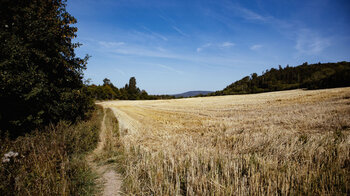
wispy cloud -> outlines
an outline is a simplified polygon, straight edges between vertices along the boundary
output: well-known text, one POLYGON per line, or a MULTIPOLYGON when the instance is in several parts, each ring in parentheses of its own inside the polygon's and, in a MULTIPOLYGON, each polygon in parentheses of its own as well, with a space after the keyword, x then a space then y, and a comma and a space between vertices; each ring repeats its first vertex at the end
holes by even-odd
POLYGON ((126 74, 123 70, 116 68, 114 68, 114 72, 115 71, 124 76, 126 76, 126 74))
POLYGON ((324 50, 326 48, 330 46, 330 40, 331 39, 322 37, 316 33, 313 32, 307 29, 303 29, 298 32, 297 37, 295 48, 298 52, 300 54, 313 55, 318 54, 324 50))
POLYGON ((157 33, 144 26, 142 26, 142 28, 154 36, 159 38, 165 41, 168 41, 168 38, 163 35, 159 33, 157 33))
POLYGON ((204 49, 209 48, 214 48, 218 49, 223 48, 229 48, 235 45, 234 43, 230 42, 224 42, 222 43, 207 43, 197 48, 196 50, 198 53, 203 51, 204 49))
POLYGON ((110 51, 116 54, 134 56, 149 57, 168 58, 174 58, 174 56, 166 52, 163 52, 159 50, 156 49, 158 48, 145 48, 137 46, 130 46, 126 47, 116 48, 110 51))
POLYGON ((235 45, 234 43, 230 42, 225 42, 221 44, 221 47, 231 47, 235 45))
POLYGON ((153 47, 149 46, 149 47, 141 45, 134 44, 130 44, 116 45, 114 47, 110 47, 103 44, 100 44, 101 47, 100 50, 106 53, 107 52, 115 55, 124 56, 143 57, 158 58, 177 59, 182 60, 188 58, 186 55, 182 55, 174 53, 165 49, 162 47, 153 47))
POLYGON ((199 47, 195 50, 198 52, 202 52, 204 49, 208 48, 221 49, 225 48, 229 48, 236 45, 235 43, 229 42, 225 42, 221 43, 209 43, 205 44, 200 47, 199 47))
POLYGON ((237 4, 229 3, 228 9, 232 11, 238 16, 246 20, 270 25, 274 27, 274 28, 286 30, 290 31, 290 30, 298 28, 298 24, 295 24, 295 21, 287 21, 279 19, 267 14, 264 15, 255 11, 249 9, 244 7, 237 4))
POLYGON ((156 47, 157 50, 161 52, 166 52, 167 50, 162 47, 156 47))
POLYGON ((256 45, 253 45, 249 48, 252 50, 258 50, 263 47, 263 46, 259 44, 254 44, 256 45))
MULTIPOLYGON (((107 47, 104 45, 99 44, 95 47, 91 48, 91 50, 104 53, 105 55, 109 54, 113 58, 123 58, 130 62, 131 57, 149 58, 170 59, 178 61, 186 62, 189 64, 197 64, 209 66, 224 66, 229 67, 244 63, 257 64, 259 62, 246 59, 236 58, 231 55, 229 56, 219 56, 215 53, 202 55, 200 52, 193 54, 188 53, 174 49, 165 48, 161 47, 149 47, 141 45, 133 44, 128 44, 121 45, 112 47, 107 47)), ((218 44, 207 43, 201 47, 196 50, 200 51, 204 48, 212 46, 219 47, 221 46, 218 44)), ((101 41, 92 41, 93 42, 98 43, 101 41)), ((92 42, 90 45, 94 45, 92 42)), ((221 45, 224 43, 220 43, 221 45)))
POLYGON ((124 55, 135 56, 154 57, 158 57, 163 58, 161 57, 167 58, 171 58, 172 56, 167 54, 165 49, 161 47, 143 47, 136 45, 130 44, 126 44, 123 42, 114 42, 98 41, 98 43, 101 47, 102 50, 107 52, 111 52, 115 54, 124 55))
POLYGON ((163 19, 163 20, 172 24, 173 24, 177 23, 172 19, 168 17, 164 16, 166 15, 160 14, 158 16, 163 19))
POLYGON ((155 65, 162 68, 170 71, 173 72, 180 74, 183 74, 183 72, 173 68, 173 67, 162 64, 153 64, 155 65))
POLYGON ((262 22, 267 22, 273 18, 270 17, 261 15, 253 11, 237 5, 231 8, 234 8, 234 10, 238 11, 238 12, 244 19, 249 20, 256 20, 262 22))
POLYGON ((237 2, 233 2, 228 0, 222 0, 224 1, 220 1, 220 5, 221 5, 223 9, 221 13, 214 13, 210 10, 206 10, 210 15, 214 15, 214 17, 218 19, 222 22, 225 23, 229 22, 230 23, 226 25, 230 26, 229 24, 232 23, 232 17, 234 14, 237 18, 238 17, 242 18, 246 20, 262 22, 268 22, 273 19, 273 17, 266 15, 261 14, 242 6, 237 2))
POLYGON ((172 26, 173 29, 183 36, 188 37, 188 35, 182 31, 182 30, 175 26, 172 26))
POLYGON ((113 42, 99 41, 98 43, 102 46, 106 47, 107 48, 119 46, 121 46, 125 44, 124 42, 113 42))
POLYGON ((225 1, 221 2, 220 0, 220 4, 222 7, 223 12, 216 12, 212 10, 206 10, 206 14, 209 15, 225 25, 230 28, 236 31, 239 30, 236 25, 232 25, 234 24, 232 17, 238 17, 250 22, 259 23, 270 25, 275 28, 281 30, 285 30, 289 31, 296 28, 296 25, 292 23, 295 22, 287 21, 286 21, 279 19, 267 14, 262 14, 242 6, 240 4, 231 2, 232 1, 225 1))
POLYGON ((180 29, 178 24, 172 19, 161 14, 159 14, 159 17, 163 19, 165 21, 170 24, 171 28, 175 30, 176 32, 185 37, 188 37, 189 35, 185 33, 182 29, 180 29))
POLYGON ((197 48, 196 50, 197 52, 201 52, 202 50, 211 46, 213 45, 210 43, 209 43, 202 45, 202 46, 197 48))
MULTIPOLYGON (((313 55, 318 54, 331 45, 331 38, 322 36, 322 32, 305 26, 302 21, 284 20, 279 19, 267 14, 264 15, 252 10, 246 8, 242 6, 237 3, 233 3, 229 1, 225 1, 225 8, 232 11, 228 13, 233 13, 238 16, 250 21, 253 21, 269 25, 276 29, 284 36, 295 41, 295 48, 298 55, 313 55)), ((259 50, 263 45, 257 44, 250 47, 251 50, 259 50)), ((216 18, 223 18, 222 22, 228 22, 227 16, 224 15, 216 18)), ((226 25, 230 26, 230 22, 226 25)))

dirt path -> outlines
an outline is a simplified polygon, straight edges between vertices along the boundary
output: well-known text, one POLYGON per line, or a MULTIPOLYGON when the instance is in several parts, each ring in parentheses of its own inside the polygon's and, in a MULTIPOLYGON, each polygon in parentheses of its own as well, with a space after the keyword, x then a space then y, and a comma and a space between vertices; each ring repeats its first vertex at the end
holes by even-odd
POLYGON ((87 161, 94 171, 98 174, 99 178, 98 179, 98 183, 102 185, 101 190, 102 191, 96 195, 110 196, 113 196, 120 195, 120 190, 122 182, 121 177, 110 165, 100 165, 94 161, 96 155, 103 153, 103 148, 106 142, 107 132, 112 130, 107 130, 105 122, 106 116, 106 109, 104 109, 104 116, 101 124, 100 139, 100 140, 96 149, 87 157, 87 161))

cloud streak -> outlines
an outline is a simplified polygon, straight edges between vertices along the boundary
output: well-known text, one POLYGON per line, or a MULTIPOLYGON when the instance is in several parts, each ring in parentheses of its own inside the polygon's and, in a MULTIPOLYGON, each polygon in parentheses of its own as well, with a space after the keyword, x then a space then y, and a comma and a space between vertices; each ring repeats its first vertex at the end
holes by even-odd
POLYGON ((250 49, 255 51, 261 49, 263 46, 259 44, 254 44, 256 45, 252 45, 250 48, 250 49))
POLYGON ((182 31, 182 30, 175 26, 172 26, 173 29, 181 35, 185 37, 188 37, 188 35, 182 31))
POLYGON ((142 28, 154 36, 159 38, 163 40, 164 41, 169 41, 167 40, 169 39, 161 34, 155 32, 144 26, 142 26, 142 28))
POLYGON ((202 51, 202 50, 211 46, 213 45, 210 43, 209 43, 202 45, 202 46, 197 48, 196 50, 198 53, 202 51))
POLYGON ((183 74, 184 72, 178 70, 166 65, 162 64, 153 64, 155 65, 162 68, 167 70, 173 72, 180 74, 183 74))
POLYGON ((221 47, 230 47, 235 46, 235 44, 231 42, 225 42, 221 44, 221 47))
POLYGON ((214 48, 218 49, 223 48, 229 48, 235 46, 235 44, 231 42, 226 41, 228 42, 218 43, 208 43, 201 46, 196 49, 197 53, 202 52, 204 49, 209 48, 214 48))
POLYGON ((123 70, 116 68, 114 68, 114 71, 116 71, 120 74, 124 76, 126 76, 126 74, 123 70))
POLYGON ((298 52, 299 54, 316 55, 322 52, 325 48, 329 47, 331 42, 329 38, 322 37, 316 33, 314 33, 311 31, 307 29, 303 29, 298 32, 295 48, 298 52))
POLYGON ((113 42, 99 41, 98 43, 102 46, 108 48, 120 46, 122 46, 126 43, 122 42, 113 42))
MULTIPOLYGON (((279 19, 269 15, 263 15, 242 6, 237 3, 233 3, 229 1, 225 1, 225 8, 229 10, 229 13, 235 13, 239 17, 243 18, 243 19, 269 25, 276 29, 285 36, 289 39, 294 40, 295 44, 294 48, 298 55, 315 55, 321 53, 325 49, 331 45, 330 38, 325 37, 320 35, 321 33, 314 29, 307 27, 302 27, 305 25, 301 22, 291 21, 292 20, 287 21, 279 19)), ((228 23, 230 17, 223 16, 219 17, 220 21, 228 23)), ((263 45, 257 44, 250 47, 251 50, 259 50, 263 45)), ((230 22, 227 26, 231 27, 230 22)))
MULTIPOLYGON (((203 55, 199 52, 195 54, 176 52, 172 50, 166 49, 159 47, 147 47, 139 45, 125 44, 112 47, 107 47, 103 44, 98 44, 99 48, 92 48, 92 50, 98 50, 104 54, 108 53, 114 56, 121 57, 126 56, 128 60, 130 57, 151 58, 155 58, 173 60, 187 62, 191 64, 198 64, 212 66, 221 66, 230 67, 236 64, 249 63, 256 64, 260 62, 251 61, 246 59, 235 58, 231 56, 218 56, 214 54, 210 55, 210 54, 203 55)), ((201 47, 196 49, 200 51, 204 48, 206 48, 214 45, 211 43, 207 43, 201 47)), ((215 44, 215 47, 221 46, 223 43, 219 44, 215 44)), ((224 44, 227 45, 233 45, 231 44, 224 44)), ((98 43, 100 41, 95 41, 98 43)))
POLYGON ((237 5, 232 8, 239 13, 244 19, 249 20, 253 20, 263 22, 267 22, 271 20, 273 18, 269 17, 263 16, 253 11, 243 7, 237 5))

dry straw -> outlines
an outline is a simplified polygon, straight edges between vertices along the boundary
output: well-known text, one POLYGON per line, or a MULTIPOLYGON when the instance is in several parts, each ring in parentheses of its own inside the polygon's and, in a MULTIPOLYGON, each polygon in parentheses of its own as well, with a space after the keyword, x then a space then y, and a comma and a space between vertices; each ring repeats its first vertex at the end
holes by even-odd
POLYGON ((350 88, 339 88, 335 89, 310 91, 296 90, 258 94, 154 101, 112 101, 103 103, 105 107, 111 107, 119 121, 120 133, 119 141, 124 148, 122 160, 119 153, 118 163, 124 166, 124 190, 127 194, 148 195, 260 195, 281 194, 285 195, 308 194, 322 195, 327 194, 350 194, 350 88))

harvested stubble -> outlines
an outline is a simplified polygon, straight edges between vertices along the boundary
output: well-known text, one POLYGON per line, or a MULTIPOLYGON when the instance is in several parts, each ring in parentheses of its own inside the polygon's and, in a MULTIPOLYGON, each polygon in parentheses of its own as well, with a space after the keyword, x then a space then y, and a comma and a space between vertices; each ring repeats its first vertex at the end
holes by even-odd
POLYGON ((119 122, 120 130, 120 139, 124 148, 124 159, 118 163, 124 165, 124 191, 128 194, 149 195, 228 195, 313 194, 317 195, 324 194, 350 194, 350 88, 333 89, 309 91, 297 90, 257 94, 170 100, 146 101, 117 101, 103 102, 104 106, 112 108, 119 122))

